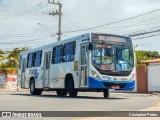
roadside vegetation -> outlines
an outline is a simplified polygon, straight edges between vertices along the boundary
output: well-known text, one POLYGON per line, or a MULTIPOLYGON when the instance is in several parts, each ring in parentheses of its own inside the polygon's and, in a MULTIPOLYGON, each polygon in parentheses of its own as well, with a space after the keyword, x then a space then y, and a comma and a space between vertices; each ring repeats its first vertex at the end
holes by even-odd
POLYGON ((136 56, 137 66, 143 66, 145 65, 141 63, 141 61, 146 60, 148 60, 160 58, 160 56, 158 52, 156 51, 149 51, 141 50, 137 50, 136 52, 136 56))
POLYGON ((24 47, 22 48, 14 48, 14 49, 10 51, 6 51, 0 50, 0 71, 1 73, 5 72, 4 73, 17 70, 19 62, 19 58, 20 52, 28 50, 30 48, 24 47))

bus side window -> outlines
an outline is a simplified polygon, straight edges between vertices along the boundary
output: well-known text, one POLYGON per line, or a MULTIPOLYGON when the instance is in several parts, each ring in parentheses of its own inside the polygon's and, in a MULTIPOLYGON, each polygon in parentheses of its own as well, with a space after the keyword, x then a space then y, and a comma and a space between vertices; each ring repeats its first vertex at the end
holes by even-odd
POLYGON ((31 54, 28 54, 27 61, 27 68, 31 68, 33 63, 33 53, 29 53, 31 54))
POLYGON ((73 50, 72 48, 73 52, 73 61, 75 59, 75 55, 76 47, 76 42, 73 42, 73 50))
POLYGON ((61 51, 62 47, 61 46, 57 46, 56 48, 55 57, 55 62, 56 64, 61 62, 61 51))
POLYGON ((34 62, 33 66, 36 67, 40 66, 41 64, 42 51, 38 51, 34 53, 34 61, 33 64, 34 62))
POLYGON ((86 45, 86 54, 85 52, 86 56, 86 61, 88 64, 89 57, 88 59, 89 55, 88 57, 89 53, 88 54, 89 50, 89 45, 86 45))
POLYGON ((52 64, 56 63, 55 62, 55 56, 56 48, 54 47, 52 51, 52 64))
POLYGON ((61 63, 62 59, 63 50, 63 46, 61 45, 59 46, 57 46, 53 48, 52 55, 52 64, 54 64, 61 63))
POLYGON ((71 42, 73 43, 68 43, 64 45, 64 53, 63 58, 65 63, 66 62, 73 61, 75 56, 75 46, 76 48, 75 42, 71 42))
POLYGON ((65 61, 63 59, 64 50, 63 52, 63 45, 61 45, 60 58, 61 62, 65 61))

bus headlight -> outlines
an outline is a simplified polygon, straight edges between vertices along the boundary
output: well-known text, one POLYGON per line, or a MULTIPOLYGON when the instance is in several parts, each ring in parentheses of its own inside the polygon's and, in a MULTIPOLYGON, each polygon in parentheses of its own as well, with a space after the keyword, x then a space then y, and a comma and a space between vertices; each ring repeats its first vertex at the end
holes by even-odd
POLYGON ((100 78, 97 74, 97 73, 91 70, 92 76, 97 79, 100 80, 100 78))

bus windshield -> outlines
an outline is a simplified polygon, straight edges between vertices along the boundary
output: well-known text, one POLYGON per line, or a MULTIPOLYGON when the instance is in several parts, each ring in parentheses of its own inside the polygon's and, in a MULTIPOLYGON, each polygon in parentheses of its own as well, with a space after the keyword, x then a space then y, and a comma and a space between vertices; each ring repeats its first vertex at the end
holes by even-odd
POLYGON ((102 43, 93 43, 92 58, 92 63, 95 68, 99 71, 106 72, 112 72, 127 71, 131 71, 129 70, 133 69, 134 65, 133 51, 131 46, 121 45, 112 44, 102 43))
POLYGON ((114 70, 115 66, 114 68, 115 64, 114 66, 115 63, 114 60, 115 62, 114 58, 115 54, 114 56, 114 46, 112 45, 106 44, 94 43, 93 47, 92 56, 92 62, 94 66, 102 70, 114 70))
POLYGON ((131 70, 134 66, 134 64, 133 51, 131 46, 116 46, 116 70, 121 71, 127 71, 131 70))

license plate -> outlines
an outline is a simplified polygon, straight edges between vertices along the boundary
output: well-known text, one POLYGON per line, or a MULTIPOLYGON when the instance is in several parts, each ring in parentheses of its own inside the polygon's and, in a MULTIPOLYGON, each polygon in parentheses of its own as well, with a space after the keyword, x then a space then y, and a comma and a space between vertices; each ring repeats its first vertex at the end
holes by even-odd
POLYGON ((112 86, 112 89, 119 89, 121 87, 117 86, 112 86))

